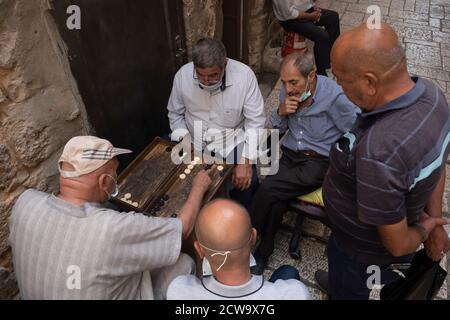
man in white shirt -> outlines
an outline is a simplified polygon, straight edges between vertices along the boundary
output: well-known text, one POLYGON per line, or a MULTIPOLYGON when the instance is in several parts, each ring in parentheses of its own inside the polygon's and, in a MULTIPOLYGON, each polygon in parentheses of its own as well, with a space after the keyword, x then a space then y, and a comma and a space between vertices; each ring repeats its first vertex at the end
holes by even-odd
POLYGON ((234 159, 233 163, 238 163, 234 171, 232 179, 234 189, 229 195, 233 198, 249 208, 252 196, 258 187, 258 180, 254 164, 257 159, 257 152, 249 146, 249 133, 264 128, 266 120, 264 110, 264 103, 255 74, 249 67, 237 61, 227 58, 226 49, 221 41, 209 38, 203 38, 192 49, 192 62, 182 67, 175 76, 173 88, 168 105, 170 125, 172 132, 171 139, 177 142, 186 137, 193 143, 196 150, 205 151, 222 159, 234 159), (218 132, 220 139, 216 138, 218 132))
POLYGON ((241 300, 311 300, 308 289, 301 283, 298 270, 289 266, 285 266, 276 271, 269 282, 265 282, 263 276, 255 276, 251 274, 250 269, 251 250, 256 241, 256 230, 252 228, 248 212, 240 205, 232 201, 219 199, 205 206, 199 214, 195 229, 197 239, 195 247, 200 257, 204 259, 203 268, 203 276, 201 280, 193 276, 181 276, 175 279, 169 286, 167 296, 168 300, 220 300, 224 299, 241 300))
POLYGON ((339 16, 337 12, 320 8, 313 3, 316 1, 306 0, 273 0, 273 7, 275 16, 279 21, 281 26, 287 31, 295 32, 307 38, 315 43, 314 50, 318 75, 328 76, 326 70, 331 68, 330 59, 331 49, 340 34, 340 25, 339 16))

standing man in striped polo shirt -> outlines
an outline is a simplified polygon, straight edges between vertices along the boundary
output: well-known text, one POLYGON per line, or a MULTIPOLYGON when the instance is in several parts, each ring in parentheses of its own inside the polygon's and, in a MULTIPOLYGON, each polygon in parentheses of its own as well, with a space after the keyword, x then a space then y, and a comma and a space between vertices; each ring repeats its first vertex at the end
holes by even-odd
POLYGON ((180 253, 182 239, 186 239, 192 231, 203 197, 212 181, 204 170, 194 180, 191 192, 177 219, 147 217, 138 213, 122 213, 102 207, 101 203, 118 194, 117 179, 118 156, 132 151, 114 148, 110 142, 94 137, 77 137, 69 141, 64 150, 59 163, 60 176, 60 193, 53 195, 31 190, 24 192, 14 206, 10 221, 10 242, 13 254, 13 262, 22 299, 41 300, 63 299, 98 300, 164 299, 169 283, 179 275, 190 274, 195 271, 195 263, 187 256, 180 253))
POLYGON ((344 300, 369 299, 371 284, 368 279, 378 269, 380 284, 386 284, 396 280, 396 274, 391 269, 393 264, 410 262, 414 254, 424 242, 430 257, 439 261, 449 249, 449 239, 443 227, 447 222, 442 216, 442 205, 445 176, 445 163, 449 156, 450 124, 449 107, 443 94, 438 87, 428 80, 409 77, 405 53, 394 30, 388 25, 382 24, 380 29, 370 30, 365 24, 344 34, 338 39, 332 52, 333 71, 339 83, 350 100, 361 108, 363 112, 352 130, 343 137, 332 149, 330 157, 330 168, 324 183, 324 199, 333 232, 328 245, 329 275, 322 272, 315 273, 317 282, 329 292, 331 299, 344 300))

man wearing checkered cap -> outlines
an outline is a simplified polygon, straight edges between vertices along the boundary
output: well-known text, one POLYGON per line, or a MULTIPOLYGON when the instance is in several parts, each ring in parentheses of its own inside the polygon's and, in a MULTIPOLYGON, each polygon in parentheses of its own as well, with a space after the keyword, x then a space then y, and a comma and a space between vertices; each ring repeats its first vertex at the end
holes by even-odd
POLYGON ((29 189, 21 195, 13 208, 10 220, 10 243, 13 254, 13 261, 22 299, 43 300, 52 299, 88 300, 133 299, 165 299, 168 284, 178 275, 194 273, 195 266, 191 258, 180 253, 182 239, 186 239, 192 231, 203 197, 211 182, 207 173, 203 171, 194 180, 189 198, 176 219, 148 217, 137 213, 121 213, 101 206, 117 191, 117 170, 119 162, 116 157, 132 151, 116 148, 108 141, 93 137, 74 137, 68 142, 59 161, 60 179, 60 192, 55 194, 48 194, 29 189))

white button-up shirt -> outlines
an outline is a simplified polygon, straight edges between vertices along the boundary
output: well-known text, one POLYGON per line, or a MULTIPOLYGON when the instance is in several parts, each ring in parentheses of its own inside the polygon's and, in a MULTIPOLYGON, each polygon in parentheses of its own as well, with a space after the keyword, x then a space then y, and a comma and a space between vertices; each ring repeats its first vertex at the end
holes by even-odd
POLYGON ((312 0, 273 0, 273 5, 274 13, 276 17, 279 21, 285 21, 289 20, 298 19, 300 12, 304 12, 310 9, 313 5, 312 0))
MULTIPOLYGON (((247 144, 243 156, 248 159, 255 160, 257 156, 248 145, 249 141, 244 132, 250 129, 264 129, 266 121, 264 110, 264 103, 255 74, 248 66, 232 59, 228 59, 226 70, 226 79, 225 90, 212 94, 200 88, 198 83, 194 78, 194 66, 192 62, 182 67, 175 76, 172 92, 168 104, 169 118, 171 130, 183 130, 190 134, 195 144, 205 147, 207 139, 206 133, 210 129, 217 129, 223 134, 224 140, 208 142, 207 149, 220 154, 225 158, 239 145, 244 142, 247 144), (194 125, 197 121, 202 123, 203 131, 201 136, 194 134, 194 125), (225 142, 228 148, 223 147, 225 142)), ((179 137, 171 137, 176 141, 179 137)))

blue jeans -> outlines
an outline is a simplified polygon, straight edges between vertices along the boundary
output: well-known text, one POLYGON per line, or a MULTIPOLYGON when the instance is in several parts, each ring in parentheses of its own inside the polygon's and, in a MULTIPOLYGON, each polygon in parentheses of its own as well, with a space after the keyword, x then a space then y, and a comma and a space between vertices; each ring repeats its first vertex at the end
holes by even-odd
MULTIPOLYGON (((327 249, 329 270, 328 279, 330 300, 368 300, 370 296, 371 290, 368 285, 368 280, 373 274, 369 268, 371 265, 360 263, 351 257, 340 248, 334 236, 332 235, 329 240, 327 249)), ((378 266, 381 272, 380 277, 381 284, 387 284, 393 282, 399 278, 399 275, 393 271, 387 270, 389 266, 378 266)))
POLYGON ((300 278, 299 271, 295 268, 291 266, 286 265, 279 268, 275 271, 274 272, 269 282, 275 283, 278 280, 290 280, 292 279, 300 281, 300 278))

